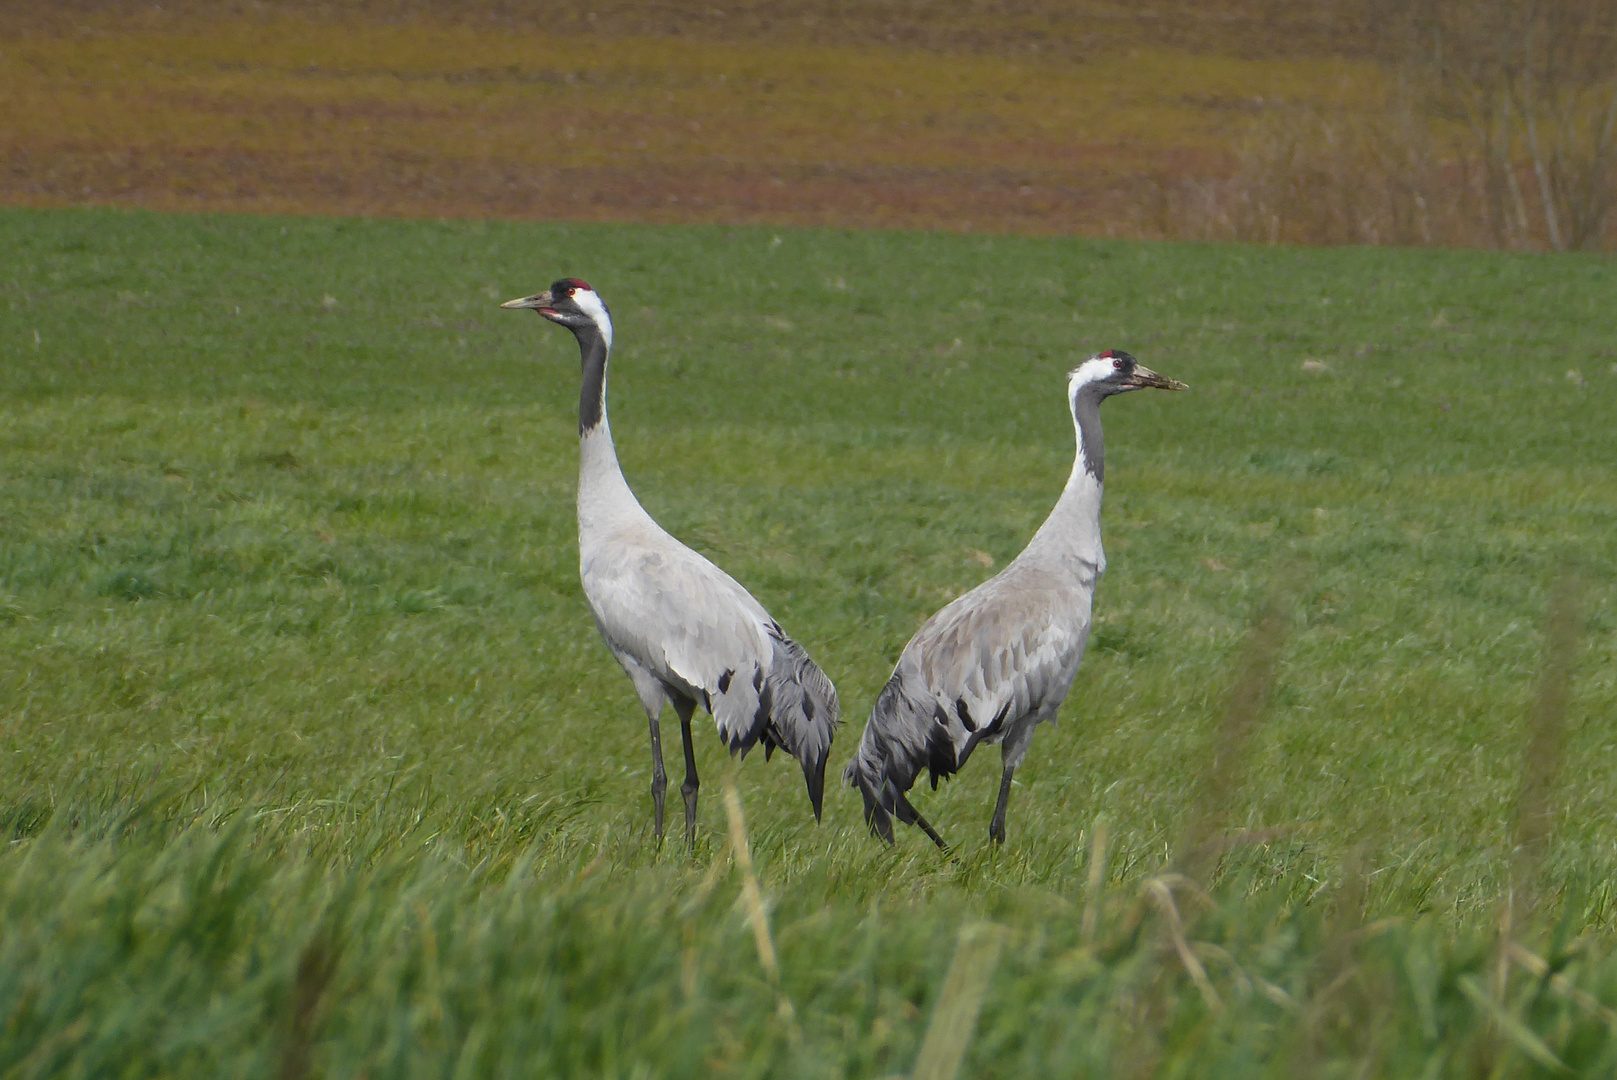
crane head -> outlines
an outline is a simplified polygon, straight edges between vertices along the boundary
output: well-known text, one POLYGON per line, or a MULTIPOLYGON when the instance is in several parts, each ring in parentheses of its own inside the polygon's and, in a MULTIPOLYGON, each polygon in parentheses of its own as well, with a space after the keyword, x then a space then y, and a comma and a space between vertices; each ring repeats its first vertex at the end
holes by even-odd
POLYGON ((1174 390, 1187 390, 1187 384, 1161 375, 1142 365, 1128 352, 1108 349, 1093 355, 1068 373, 1069 394, 1074 400, 1080 392, 1086 390, 1102 398, 1118 393, 1147 388, 1174 390))
POLYGON ((576 333, 593 329, 601 335, 610 347, 612 336, 612 325, 607 307, 597 293, 585 282, 576 278, 566 278, 555 281, 549 289, 541 293, 505 302, 500 307, 508 309, 532 309, 548 320, 569 328, 576 333))

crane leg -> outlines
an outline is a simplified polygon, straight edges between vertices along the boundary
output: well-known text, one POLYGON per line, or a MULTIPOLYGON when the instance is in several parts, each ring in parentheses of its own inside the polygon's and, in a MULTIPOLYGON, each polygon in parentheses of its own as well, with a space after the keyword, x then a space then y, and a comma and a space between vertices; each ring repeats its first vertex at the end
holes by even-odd
POLYGON ((664 829, 664 807, 667 782, 663 759, 659 718, 657 714, 650 714, 648 709, 650 739, 652 758, 652 775, 651 788, 654 807, 654 829, 656 837, 659 842, 663 839, 664 829))
POLYGON ((989 832, 991 840, 997 844, 1003 843, 1005 836, 1005 818, 1015 767, 1007 764, 1004 768, 995 811, 991 823, 989 832))
POLYGON ((694 852, 694 847, 699 784, 693 747, 691 721, 695 706, 695 702, 685 703, 676 702, 676 710, 680 716, 686 774, 681 789, 685 806, 685 837, 688 851, 694 852))
MULTIPOLYGON (((946 854, 950 852, 949 847, 928 821, 916 810, 903 793, 899 791, 889 781, 889 788, 894 795, 895 813, 903 823, 917 825, 946 854)), ((890 844, 893 840, 889 834, 886 838, 890 844)))
POLYGON ((991 841, 1001 845, 1005 837, 1005 823, 1006 811, 1014 774, 1025 756, 1039 719, 1035 717, 1019 722, 1006 732, 1002 745, 1003 773, 995 811, 991 823, 989 832, 991 841))
POLYGON ((926 819, 917 812, 915 816, 915 822, 937 846, 944 853, 949 855, 950 849, 946 843, 926 819))

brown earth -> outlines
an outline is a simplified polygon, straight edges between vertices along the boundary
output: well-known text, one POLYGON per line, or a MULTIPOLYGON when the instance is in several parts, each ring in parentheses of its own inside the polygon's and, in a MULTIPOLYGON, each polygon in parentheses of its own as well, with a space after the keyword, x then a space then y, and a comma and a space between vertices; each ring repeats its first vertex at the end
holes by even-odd
POLYGON ((1376 80, 1365 32, 1332 20, 1330 5, 1237 4, 1067 10, 1053 3, 809 3, 772 0, 723 12, 711 5, 610 3, 518 9, 513 5, 12 5, 0 12, 0 203, 39 206, 98 204, 170 210, 892 227, 1142 236, 1211 234, 1186 216, 1186 192, 1230 178, 1255 117, 1283 102, 1369 108, 1376 80))

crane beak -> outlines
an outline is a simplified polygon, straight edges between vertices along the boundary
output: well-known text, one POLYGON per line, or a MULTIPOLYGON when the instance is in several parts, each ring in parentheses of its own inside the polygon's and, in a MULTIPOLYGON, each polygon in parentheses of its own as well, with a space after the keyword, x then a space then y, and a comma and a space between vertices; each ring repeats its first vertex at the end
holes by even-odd
POLYGON ((511 300, 499 305, 505 309, 533 309, 539 311, 543 315, 555 315, 552 293, 548 290, 542 293, 526 297, 511 300))
POLYGON ((1187 384, 1161 375, 1142 365, 1137 364, 1126 385, 1129 389, 1148 388, 1155 388, 1180 391, 1189 389, 1187 384))

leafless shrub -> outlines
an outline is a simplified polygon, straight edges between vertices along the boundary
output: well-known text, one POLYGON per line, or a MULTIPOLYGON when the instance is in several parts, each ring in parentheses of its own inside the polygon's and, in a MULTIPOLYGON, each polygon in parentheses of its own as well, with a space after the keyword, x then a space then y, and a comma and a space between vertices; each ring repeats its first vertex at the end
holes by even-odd
POLYGON ((1487 246, 1492 238, 1480 224, 1481 191, 1457 139, 1423 112, 1407 84, 1387 86, 1385 104, 1377 110, 1358 111, 1316 103, 1274 103, 1235 146, 1236 169, 1224 179, 1182 182, 1162 197, 1167 206, 1163 233, 1209 240, 1328 245, 1355 244, 1418 246, 1449 245, 1487 246))
POLYGON ((1155 195, 1161 235, 1269 243, 1438 245, 1560 250, 1595 249, 1611 243, 1612 205, 1617 202, 1617 5, 1604 0, 1361 0, 1357 22, 1380 28, 1371 51, 1382 73, 1379 101, 1351 106, 1340 101, 1269 102, 1235 150, 1235 169, 1224 178, 1177 181, 1155 195))
POLYGON ((1249 193, 1243 215, 1234 218, 1237 239, 1318 244, 1427 244, 1462 240, 1456 233, 1464 212, 1458 210, 1435 144, 1406 98, 1392 103, 1384 114, 1332 113, 1318 106, 1292 108, 1272 114, 1240 147, 1243 185, 1249 193))
POLYGON ((1392 22, 1400 31, 1403 67, 1421 90, 1430 115, 1461 121, 1469 134, 1471 153, 1486 177, 1488 221, 1498 246, 1546 246, 1555 250, 1594 248, 1601 242, 1617 188, 1617 7, 1605 0, 1408 0, 1406 9, 1392 22), (1521 180, 1524 164, 1533 188, 1529 194, 1521 180))

